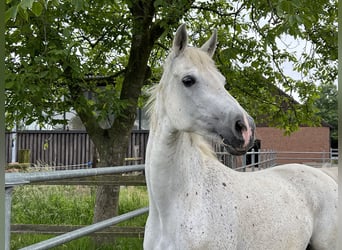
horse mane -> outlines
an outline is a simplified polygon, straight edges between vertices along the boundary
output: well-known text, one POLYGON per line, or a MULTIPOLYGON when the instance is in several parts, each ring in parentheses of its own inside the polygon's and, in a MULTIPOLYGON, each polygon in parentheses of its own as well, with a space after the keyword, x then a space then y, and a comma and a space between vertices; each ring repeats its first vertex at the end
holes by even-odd
MULTIPOLYGON (((194 65, 200 69, 204 69, 204 68, 217 71, 214 62, 210 56, 205 52, 200 49, 192 47, 189 47, 184 50, 183 55, 187 60, 191 61, 194 65)), ((165 83, 163 74, 162 78, 159 84, 155 84, 148 89, 147 93, 149 97, 145 106, 147 111, 147 115, 149 120, 150 128, 154 128, 157 122, 156 111, 156 103, 157 97, 159 92, 161 92, 165 83)), ((202 155, 212 158, 218 159, 217 158, 214 151, 212 146, 209 142, 204 136, 193 133, 188 133, 190 137, 191 141, 194 146, 198 148, 202 155)), ((164 71, 170 67, 173 61, 174 55, 171 51, 169 56, 166 58, 164 66, 164 71)))
POLYGON ((204 156, 208 157, 212 159, 216 159, 217 161, 217 157, 213 149, 212 145, 210 145, 209 140, 210 139, 206 139, 204 136, 197 134, 193 133, 189 133, 191 140, 192 141, 194 146, 198 149, 202 156, 204 156))
POLYGON ((155 116, 156 111, 155 111, 157 92, 158 94, 160 87, 161 89, 161 84, 154 84, 147 90, 147 94, 149 97, 145 105, 146 111, 147 116, 149 121, 150 127, 155 127, 156 120, 155 116))

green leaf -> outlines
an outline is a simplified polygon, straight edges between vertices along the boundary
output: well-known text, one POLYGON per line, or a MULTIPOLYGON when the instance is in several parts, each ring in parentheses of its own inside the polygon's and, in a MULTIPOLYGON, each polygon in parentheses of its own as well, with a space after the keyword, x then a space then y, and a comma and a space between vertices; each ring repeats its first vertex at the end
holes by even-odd
POLYGON ((36 16, 40 16, 44 8, 42 4, 39 2, 34 2, 32 6, 32 11, 35 15, 36 16))
POLYGON ((84 7, 84 1, 82 0, 71 0, 71 3, 75 6, 75 10, 78 11, 83 9, 84 7))
POLYGON ((17 15, 18 10, 18 6, 14 6, 10 8, 5 12, 5 23, 9 21, 11 19, 15 20, 17 15))
POLYGON ((252 67, 257 68, 258 68, 259 64, 260 63, 256 60, 252 62, 251 65, 252 67))
POLYGON ((43 71, 39 73, 39 77, 41 78, 45 78, 47 75, 48 77, 49 71, 43 71))
POLYGON ((8 81, 10 82, 6 82, 5 85, 5 89, 7 90, 12 89, 15 84, 15 82, 13 81, 8 81))
POLYGON ((162 5, 166 3, 165 2, 164 0, 155 0, 154 3, 154 7, 157 8, 160 6, 164 6, 162 5))
POLYGON ((291 1, 285 0, 286 1, 281 1, 279 5, 280 10, 287 13, 292 13, 293 11, 293 3, 291 1))
POLYGON ((19 16, 23 18, 24 20, 28 21, 28 14, 26 9, 20 8, 19 9, 19 16))
POLYGON ((26 10, 27 9, 31 9, 34 2, 34 0, 22 0, 20 4, 19 5, 22 9, 26 10))

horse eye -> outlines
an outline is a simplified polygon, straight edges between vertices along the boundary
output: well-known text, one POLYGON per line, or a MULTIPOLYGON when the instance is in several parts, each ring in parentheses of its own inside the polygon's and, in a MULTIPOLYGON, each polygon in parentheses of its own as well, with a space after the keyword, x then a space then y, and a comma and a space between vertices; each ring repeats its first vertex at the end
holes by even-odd
POLYGON ((185 87, 190 87, 196 83, 196 79, 192 76, 186 75, 188 76, 183 77, 182 81, 185 87))

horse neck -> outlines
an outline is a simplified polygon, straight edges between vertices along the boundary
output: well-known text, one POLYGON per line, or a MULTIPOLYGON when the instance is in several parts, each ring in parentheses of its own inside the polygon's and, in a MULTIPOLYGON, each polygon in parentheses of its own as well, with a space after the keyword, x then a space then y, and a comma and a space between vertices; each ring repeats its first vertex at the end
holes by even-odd
MULTIPOLYGON (((179 191, 181 192, 190 180, 194 180, 201 177, 199 174, 201 171, 204 156, 200 148, 195 145, 198 140, 197 136, 190 133, 175 131, 171 128, 168 121, 164 120, 154 127, 151 128, 150 132, 149 141, 147 146, 146 165, 146 177, 147 175, 149 189, 152 190, 155 195, 160 194, 161 197, 167 192, 171 190, 176 193, 179 191)), ((167 197, 171 197, 169 193, 167 197)))

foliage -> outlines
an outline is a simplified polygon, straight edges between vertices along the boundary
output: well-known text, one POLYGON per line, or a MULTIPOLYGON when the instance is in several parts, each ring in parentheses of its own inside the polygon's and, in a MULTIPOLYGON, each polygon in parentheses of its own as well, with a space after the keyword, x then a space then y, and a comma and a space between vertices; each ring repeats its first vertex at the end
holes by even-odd
MULTIPOLYGON (((66 123, 59 115, 72 109, 77 113, 95 145, 100 161, 97 166, 122 165, 127 148, 129 134, 134 122, 137 108, 143 101, 140 97, 146 85, 159 80, 161 71, 161 65, 171 44, 172 35, 180 22, 186 22, 190 31, 191 40, 197 45, 202 44, 214 27, 218 29, 219 42, 215 60, 227 79, 227 88, 260 124, 267 118, 270 124, 283 128, 289 134, 301 124, 313 125, 318 123, 314 103, 318 96, 316 82, 331 83, 336 79, 337 63, 337 0, 317 0, 314 4, 307 0, 216 1, 174 0, 166 1, 156 0, 7 0, 5 53, 6 125, 9 129, 20 121, 30 124, 35 121, 42 125, 66 123), (277 46, 288 37, 302 39, 310 44, 310 50, 305 50, 298 56, 287 47, 277 46), (293 79, 284 72, 283 63, 291 63, 303 77, 299 80, 293 79), (277 88, 290 94, 298 94, 300 104, 280 92, 277 88)), ((96 221, 115 215, 118 195, 117 188, 106 186, 99 186, 94 215, 96 221), (110 208, 103 211, 102 207, 110 208)))
MULTIPOLYGON (((48 1, 43 3, 45 7, 37 17, 33 10, 33 4, 38 2, 30 1, 32 8, 23 1, 18 4, 11 2, 12 8, 17 8, 20 15, 15 20, 9 21, 6 36, 6 51, 8 56, 6 60, 7 78, 6 84, 7 94, 6 116, 10 125, 13 121, 23 120, 27 124, 37 121, 41 124, 48 122, 53 124, 64 122, 60 119, 56 119, 54 115, 70 110, 75 104, 70 92, 70 87, 77 87, 85 93, 92 91, 97 101, 81 99, 85 108, 91 112, 99 111, 97 116, 100 121, 109 113, 114 112, 118 113, 125 104, 118 101, 118 94, 110 83, 111 79, 103 79, 101 87, 97 87, 93 80, 85 76, 107 75, 115 68, 120 70, 120 64, 116 63, 112 65, 110 55, 112 46, 117 47, 117 53, 126 48, 128 44, 115 38, 119 29, 114 25, 120 25, 111 13, 124 13, 116 4, 107 10, 106 15, 102 14, 103 19, 95 19, 91 26, 87 26, 93 14, 84 10, 80 12, 73 12, 74 7, 79 10, 81 1, 48 1), (99 39, 93 43, 92 39, 99 39), (107 20, 113 20, 112 24, 107 20), (23 10, 23 6, 28 7, 23 10)), ((102 4, 97 1, 89 4, 89 9, 98 9, 102 4)), ((125 27, 119 28, 124 34, 125 27)))
MULTIPOLYGON (((12 223, 31 224, 45 224, 68 225, 87 225, 92 223, 93 211, 93 207, 95 203, 95 193, 93 188, 78 186, 23 186, 16 188, 13 194, 12 205, 12 223)), ((128 187, 121 190, 120 205, 120 214, 126 213, 135 209, 147 206, 148 202, 147 192, 145 187, 128 187)), ((11 235, 11 249, 17 249, 49 238, 52 236, 32 235, 11 235)), ((112 246, 104 246, 101 249, 142 249, 142 239, 118 239, 115 248, 112 246)), ((91 249, 92 243, 89 237, 85 237, 68 243, 56 248, 57 249, 91 249)), ((146 219, 146 214, 125 222, 120 223, 119 225, 132 226, 144 226, 146 219)))
MULTIPOLYGON (((155 45, 149 60, 151 71, 149 82, 157 82, 160 76, 160 66, 170 45, 173 31, 177 23, 171 25, 166 17, 181 16, 193 32, 191 41, 199 45, 204 41, 213 27, 218 28, 219 38, 218 51, 215 58, 220 69, 227 77, 227 87, 231 92, 256 118, 258 122, 262 122, 263 114, 267 113, 271 124, 293 132, 300 124, 317 124, 318 120, 314 118, 315 110, 313 104, 318 95, 317 82, 332 83, 337 77, 337 1, 319 0, 313 4, 306 0, 288 1, 202 1, 191 4, 191 9, 186 15, 183 9, 178 7, 182 0, 169 2, 155 1, 148 8, 154 8, 154 23, 159 23, 165 30, 155 45), (298 56, 286 48, 280 48, 278 44, 289 37, 310 41, 311 49, 298 56), (286 75, 283 69, 284 62, 291 62, 295 70, 302 74, 303 79, 297 80, 286 75), (289 96, 275 96, 272 85, 287 92, 290 96, 296 93, 300 102, 304 106, 294 104, 289 96), (285 101, 289 108, 285 111, 281 109, 285 101)), ((140 1, 100 1, 78 0, 53 1, 33 0, 12 1, 7 0, 6 65, 7 72, 6 89, 6 110, 7 126, 11 127, 15 121, 23 120, 27 124, 37 121, 41 124, 66 122, 55 116, 71 109, 81 109, 94 114, 98 122, 108 120, 113 121, 113 116, 125 115, 125 107, 129 104, 120 97, 132 39, 132 8, 140 1), (80 98, 76 104, 72 89, 86 93, 92 93, 93 99, 80 98)))
POLYGON ((319 97, 315 102, 315 106, 317 107, 318 111, 318 115, 326 122, 331 126, 331 139, 336 142, 338 139, 338 114, 337 112, 338 108, 337 89, 336 85, 332 84, 323 84, 319 86, 320 91, 320 95, 319 97))

